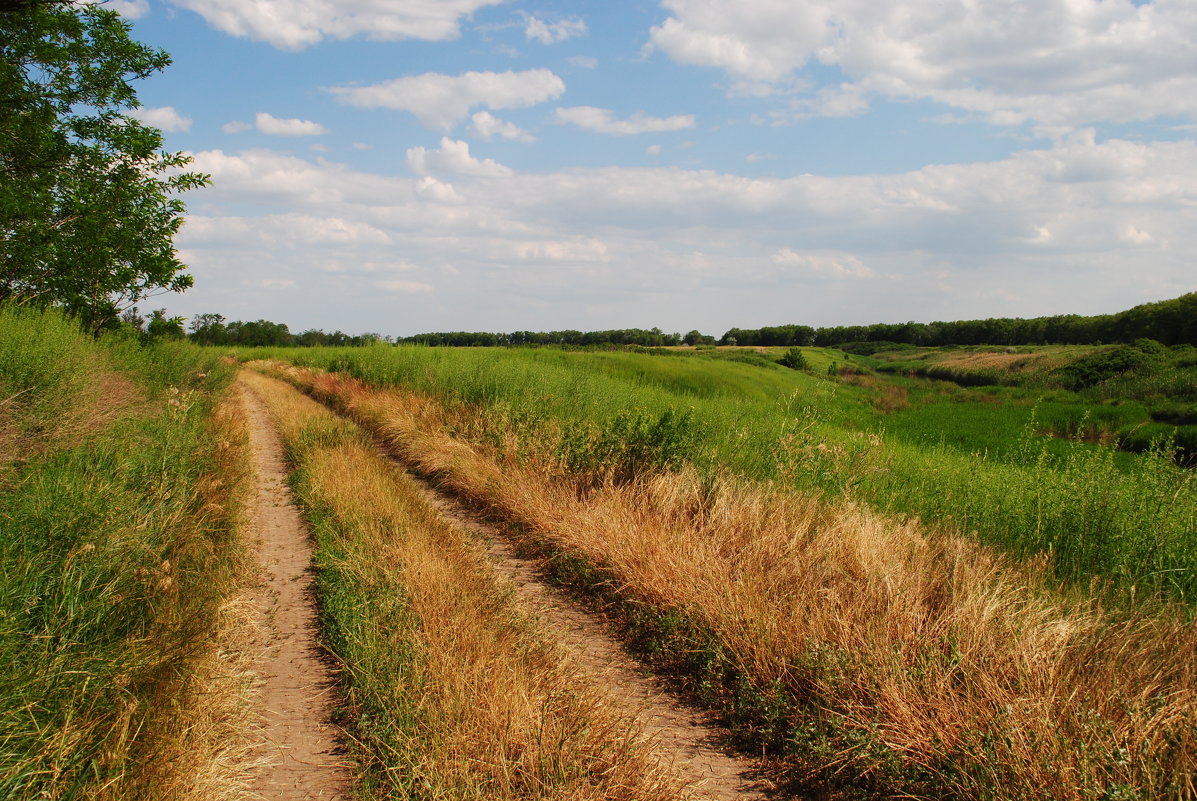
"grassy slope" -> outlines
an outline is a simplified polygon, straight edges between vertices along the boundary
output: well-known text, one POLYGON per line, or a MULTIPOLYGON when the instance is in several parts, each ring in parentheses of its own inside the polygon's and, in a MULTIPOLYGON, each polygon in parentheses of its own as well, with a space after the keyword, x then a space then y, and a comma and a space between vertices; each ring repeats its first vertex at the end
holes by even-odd
POLYGON ((210 654, 209 638, 224 622, 222 607, 239 569, 234 500, 239 452, 234 415, 217 407, 231 370, 209 353, 185 344, 145 348, 129 342, 95 343, 58 315, 0 310, 0 608, 0 797, 16 799, 218 798, 235 776, 213 774, 220 749, 239 740, 212 711, 217 696, 234 690, 205 683, 198 664, 210 654))
POLYGON ((526 449, 553 448, 568 452, 566 462, 577 471, 614 465, 624 474, 688 461, 710 476, 722 471, 863 500, 883 510, 913 515, 971 532, 1020 556, 1048 552, 1058 575, 1086 585, 1095 575, 1143 593, 1159 591, 1187 598, 1197 592, 1197 545, 1190 535, 1197 523, 1197 493, 1192 493, 1192 475, 1155 458, 1121 456, 1106 448, 1033 436, 1017 425, 1024 411, 991 413, 987 404, 932 404, 928 411, 897 413, 899 434, 884 434, 888 418, 877 409, 901 407, 890 391, 901 386, 866 376, 851 384, 784 369, 697 358, 666 357, 627 353, 572 353, 550 350, 382 348, 298 350, 276 353, 295 362, 344 370, 377 386, 400 385, 435 395, 449 404, 487 408, 485 430, 465 432, 481 441, 520 440, 526 449))

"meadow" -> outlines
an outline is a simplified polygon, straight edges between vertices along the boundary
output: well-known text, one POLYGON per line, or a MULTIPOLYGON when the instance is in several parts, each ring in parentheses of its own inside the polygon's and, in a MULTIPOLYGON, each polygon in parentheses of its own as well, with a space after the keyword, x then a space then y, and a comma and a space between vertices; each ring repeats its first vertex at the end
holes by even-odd
POLYGON ((1197 588, 1197 500, 1190 471, 1179 466, 1164 437, 1137 456, 1109 447, 1127 407, 1107 405, 1065 390, 1028 387, 967 388, 947 382, 875 373, 869 365, 878 360, 825 349, 808 349, 810 371, 787 370, 756 351, 741 352, 737 360, 694 352, 687 356, 612 351, 574 352, 551 349, 449 349, 383 346, 370 348, 262 351, 298 364, 339 371, 378 387, 400 386, 435 397, 451 408, 483 410, 466 436, 475 442, 508 443, 522 453, 553 452, 569 472, 614 473, 626 478, 643 472, 688 465, 709 480, 726 473, 832 497, 846 497, 886 513, 908 516, 980 539, 1020 558, 1045 556, 1056 578, 1087 586, 1093 582, 1143 598, 1190 599, 1197 588))
POLYGON ((592 678, 572 665, 492 570, 484 541, 443 519, 410 472, 489 519, 558 586, 608 617, 632 653, 729 726, 739 749, 760 756, 762 773, 785 793, 821 798, 1191 799, 1197 796, 1197 646, 1191 600, 1197 584, 1197 500, 1182 446, 1192 397, 1190 352, 1143 345, 1130 354, 1087 345, 1006 354, 1005 349, 617 349, 376 347, 230 350, 116 334, 94 340, 58 314, 0 309, 0 655, 0 795, 19 799, 237 799, 253 766, 247 655, 237 644, 251 572, 240 510, 246 500, 247 440, 231 381, 235 373, 268 403, 285 442, 295 491, 313 534, 323 645, 339 664, 339 716, 362 798, 679 798, 686 794, 630 718, 610 709, 592 678), (1146 425, 1162 427, 1143 445, 1123 435, 1146 425))
MULTIPOLYGON (((1021 560, 960 531, 870 509, 851 496, 854 487, 812 493, 780 468, 771 479, 699 469, 703 451, 679 444, 678 423, 670 408, 614 417, 607 440, 595 431, 582 435, 551 418, 521 416, 489 394, 467 403, 403 385, 355 379, 352 354, 341 354, 339 374, 277 362, 253 362, 254 368, 285 379, 372 432, 405 466, 507 526, 508 536, 542 559, 550 576, 568 590, 588 596, 618 621, 629 647, 701 703, 720 712, 747 751, 764 755, 765 770, 786 792, 817 797, 990 798, 994 799, 1191 798, 1194 792, 1197 646, 1189 607, 1142 596, 1116 596, 1101 585, 1052 579, 1048 554, 1021 560)), ((593 354, 546 354, 512 358, 570 365, 577 381, 620 379, 626 354, 601 357, 606 371, 578 371, 574 360, 593 354)), ((710 365, 669 366, 675 388, 710 365)), ((425 361, 415 380, 435 388, 437 377, 425 361)), ((633 387, 652 389, 639 362, 633 387)), ((387 349, 358 355, 389 364, 387 349)), ((735 391, 738 363, 723 381, 735 391)), ((1101 460, 1113 474, 1135 476, 1101 460)))

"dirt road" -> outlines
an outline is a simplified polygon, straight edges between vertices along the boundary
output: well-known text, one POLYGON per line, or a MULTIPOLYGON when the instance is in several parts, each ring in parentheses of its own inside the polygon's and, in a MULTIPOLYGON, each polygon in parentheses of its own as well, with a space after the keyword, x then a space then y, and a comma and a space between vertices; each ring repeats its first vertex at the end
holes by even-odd
POLYGON ((251 518, 263 581, 258 599, 261 610, 257 646, 262 654, 258 669, 262 682, 256 701, 262 720, 260 755, 268 763, 257 774, 252 790, 264 801, 337 801, 348 798, 350 772, 341 755, 336 729, 331 722, 333 679, 330 666, 320 653, 309 537, 289 489, 282 443, 261 400, 242 382, 242 389, 256 471, 257 492, 251 518))

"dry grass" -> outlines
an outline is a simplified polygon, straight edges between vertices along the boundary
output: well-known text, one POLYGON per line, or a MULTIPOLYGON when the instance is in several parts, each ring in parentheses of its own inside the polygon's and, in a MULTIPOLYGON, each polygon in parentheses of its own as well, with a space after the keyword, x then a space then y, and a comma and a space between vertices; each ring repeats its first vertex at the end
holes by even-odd
POLYGON ((1013 353, 982 351, 970 352, 941 352, 934 361, 939 366, 962 370, 997 370, 1017 373, 1024 372, 1047 372, 1069 362, 1069 354, 1058 350, 1051 351, 1038 351, 1031 353, 1013 353))
POLYGON ((234 395, 227 396, 212 414, 216 458, 198 486, 204 514, 236 520, 242 546, 234 548, 229 585, 210 632, 182 672, 162 688, 161 701, 169 705, 172 713, 153 715, 142 739, 139 770, 132 778, 132 787, 122 790, 122 797, 134 796, 145 801, 240 801, 247 799, 255 761, 255 719, 251 699, 256 679, 253 647, 256 612, 253 599, 254 567, 247 543, 247 524, 242 513, 251 486, 248 435, 241 405, 234 395))
POLYGON ((80 376, 65 402, 60 398, 54 401, 51 414, 47 415, 46 401, 29 392, 17 393, 0 399, 0 481, 4 481, 6 469, 16 462, 37 458, 53 452, 79 446, 113 422, 135 411, 137 404, 145 402, 142 394, 130 379, 102 364, 100 358, 94 357, 92 368, 80 376))
MULTIPOLYGON (((550 480, 537 460, 449 437, 443 412, 432 400, 401 391, 376 391, 345 378, 290 370, 290 377, 359 417, 416 468, 523 528, 531 540, 599 569, 625 602, 684 617, 692 631, 710 635, 752 687, 745 691, 770 707, 784 706, 785 735, 778 739, 789 778, 825 789, 846 786, 905 797, 1029 799, 1192 798, 1197 794, 1197 631, 1187 610, 1110 611, 1091 598, 1047 593, 1040 566, 1015 563, 967 540, 889 519, 848 504, 829 504, 745 481, 704 482, 688 473, 649 476, 641 481, 586 490, 566 479, 550 480)), ((453 419, 453 430, 468 430, 468 420, 453 419)))
POLYGON ((409 478, 322 407, 277 381, 246 375, 276 417, 299 472, 299 494, 316 527, 324 616, 331 621, 331 645, 344 666, 351 717, 350 729, 359 742, 359 762, 368 768, 364 786, 377 797, 613 799, 642 800, 678 798, 678 785, 650 757, 632 722, 604 706, 604 698, 515 607, 509 588, 497 579, 480 543, 438 514, 409 478))

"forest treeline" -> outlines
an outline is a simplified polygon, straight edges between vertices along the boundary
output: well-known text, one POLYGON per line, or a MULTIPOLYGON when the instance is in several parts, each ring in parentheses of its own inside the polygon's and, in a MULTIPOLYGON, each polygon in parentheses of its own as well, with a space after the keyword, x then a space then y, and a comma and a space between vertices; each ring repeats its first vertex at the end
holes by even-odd
POLYGON ((883 342, 935 347, 951 345, 1022 345, 1128 343, 1144 338, 1155 340, 1166 345, 1197 344, 1197 291, 1170 300, 1140 305, 1119 313, 1093 316, 1066 315, 1032 318, 997 318, 949 322, 881 324, 814 328, 798 324, 750 329, 731 328, 719 341, 725 345, 793 346, 798 345, 832 346, 858 342, 883 342))
MULTIPOLYGON (((1166 345, 1197 344, 1197 291, 1173 299, 1140 305, 1115 314, 1090 316, 1066 315, 1032 318, 1008 318, 922 323, 913 322, 815 328, 796 324, 746 329, 732 328, 718 338, 693 330, 684 334, 637 328, 594 331, 564 330, 543 332, 521 331, 506 333, 478 332, 435 332, 395 338, 374 333, 355 335, 311 329, 295 335, 285 325, 264 320, 227 322, 220 314, 200 314, 191 321, 189 338, 200 344, 247 346, 293 346, 362 345, 383 342, 449 347, 550 346, 630 346, 656 347, 684 345, 791 346, 834 346, 852 343, 892 343, 922 346, 974 345, 1021 345, 1127 343, 1149 338, 1166 345)), ((170 322, 169 335, 184 336, 183 320, 158 315, 148 325, 164 331, 170 322)))

